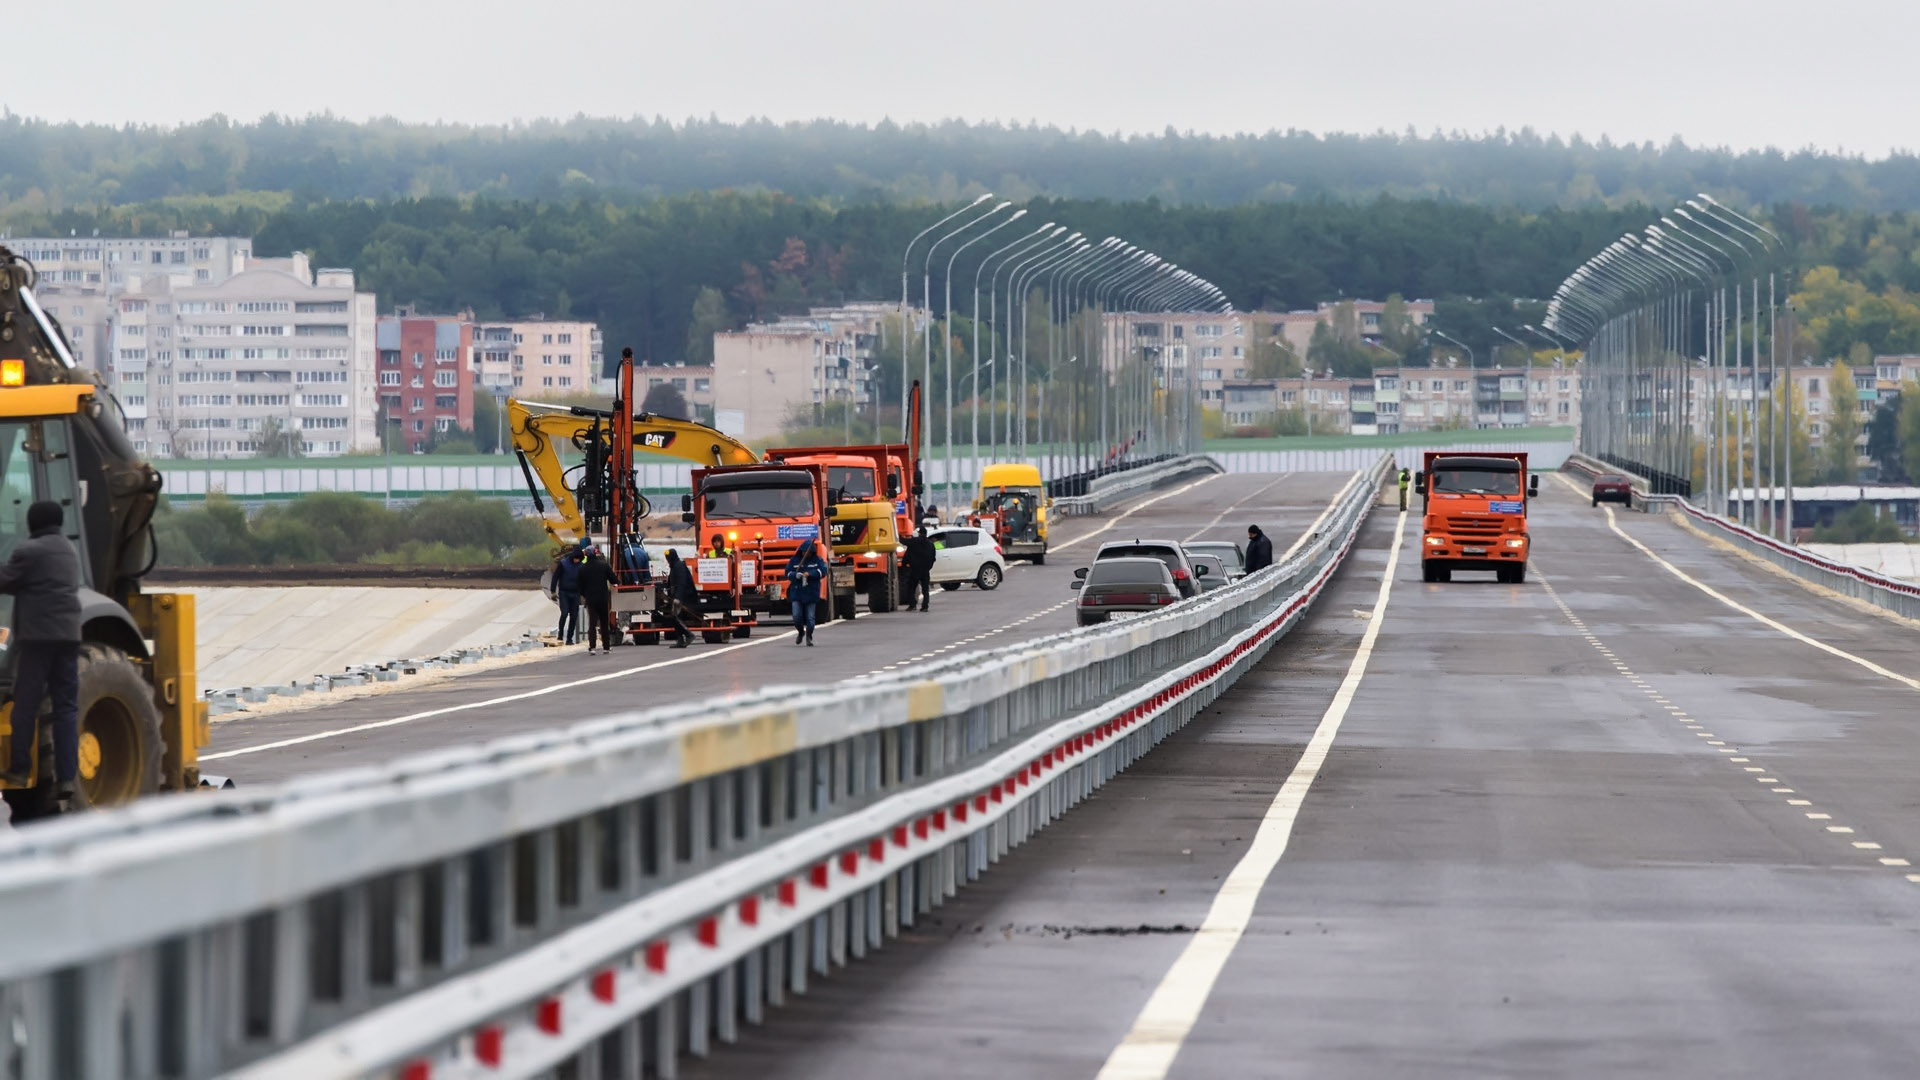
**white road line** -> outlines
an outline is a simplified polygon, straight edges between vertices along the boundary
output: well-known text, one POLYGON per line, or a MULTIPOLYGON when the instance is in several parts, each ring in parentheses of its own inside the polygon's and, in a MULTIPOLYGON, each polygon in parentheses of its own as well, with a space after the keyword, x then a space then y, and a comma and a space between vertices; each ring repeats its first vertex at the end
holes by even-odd
POLYGON ((1370 619, 1345 678, 1295 766, 1270 805, 1251 845, 1220 887, 1204 921, 1141 1010, 1124 1040, 1113 1050, 1099 1074, 1100 1080, 1160 1080, 1165 1077, 1199 1016, 1216 981, 1248 925, 1262 889, 1286 851, 1299 810, 1321 768, 1362 681, 1384 619, 1409 515, 1398 515, 1393 544, 1370 619))
POLYGON ((1224 474, 1210 474, 1205 477, 1156 497, 1134 504, 1101 527, 1053 546, 1053 550, 1061 550, 1104 533, 1135 512, 1164 500, 1184 493, 1202 485, 1224 474))
MULTIPOLYGON (((1900 674, 1874 662, 1818 640, 1740 603, 1695 578, 1651 550, 1648 546, 1626 532, 1618 524, 1615 513, 1609 505, 1604 508, 1611 530, 1674 576, 1727 606, 1789 637, 1915 690, 1920 690, 1920 679, 1900 674)), ((1580 489, 1563 474, 1555 474, 1578 494, 1580 489)))
POLYGON ((1185 538, 1183 542, 1193 541, 1206 532, 1217 526, 1226 515, 1252 499, 1264 493, 1295 474, 1289 471, 1281 475, 1263 487, 1228 506, 1202 527, 1185 538))
MULTIPOLYGON (((665 660, 497 697, 424 711, 235 749, 198 755, 201 761, 219 760, 289 747, 362 732, 397 726, 422 720, 536 698, 567 690, 715 657, 739 650, 787 640, 784 634, 773 634, 761 638, 665 660)), ((842 624, 846 620, 834 620, 816 628, 823 631, 842 624)))

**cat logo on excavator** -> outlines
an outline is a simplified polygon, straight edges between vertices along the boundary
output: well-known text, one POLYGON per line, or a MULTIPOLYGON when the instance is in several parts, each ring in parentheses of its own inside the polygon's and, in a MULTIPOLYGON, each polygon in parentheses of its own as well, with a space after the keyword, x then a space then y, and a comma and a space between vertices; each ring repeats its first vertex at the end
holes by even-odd
POLYGON ((676 433, 664 431, 637 432, 635 440, 636 445, 649 450, 665 450, 670 447, 676 436, 676 433))

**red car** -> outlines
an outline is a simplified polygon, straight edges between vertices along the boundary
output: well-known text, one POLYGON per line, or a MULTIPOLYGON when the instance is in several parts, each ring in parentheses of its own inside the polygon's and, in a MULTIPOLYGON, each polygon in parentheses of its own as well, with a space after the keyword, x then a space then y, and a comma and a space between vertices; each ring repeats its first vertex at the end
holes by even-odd
POLYGON ((1631 507, 1631 482, 1628 477, 1618 474, 1603 474, 1596 477, 1592 486, 1592 506, 1596 507, 1603 501, 1616 501, 1631 507))

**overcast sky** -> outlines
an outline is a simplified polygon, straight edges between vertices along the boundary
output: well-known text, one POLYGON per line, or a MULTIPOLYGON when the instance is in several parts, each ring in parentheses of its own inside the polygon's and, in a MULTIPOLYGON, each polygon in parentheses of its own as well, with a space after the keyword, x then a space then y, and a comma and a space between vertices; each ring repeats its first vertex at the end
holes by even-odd
POLYGON ((267 112, 483 122, 575 115, 875 120, 1016 120, 1113 131, 1326 131, 1519 129, 1662 142, 1675 135, 1712 146, 1843 149, 1875 156, 1920 144, 1913 79, 1897 54, 1920 34, 1917 0, 1612 0, 1602 3, 1538 0, 976 0, 948 4, 894 0, 603 2, 467 0, 201 0, 176 6, 144 0, 67 0, 11 5, 5 22, 9 61, 0 102, 16 113, 59 120, 176 123, 219 113, 250 120, 267 112))

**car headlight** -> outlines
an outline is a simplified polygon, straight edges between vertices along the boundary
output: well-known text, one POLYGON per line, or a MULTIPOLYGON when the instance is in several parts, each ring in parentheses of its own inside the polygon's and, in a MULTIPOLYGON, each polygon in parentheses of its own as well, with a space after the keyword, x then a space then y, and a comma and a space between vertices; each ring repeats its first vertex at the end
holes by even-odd
POLYGON ((1525 546, 1526 542, 1523 538, 1513 538, 1505 541, 1506 545, 1511 548, 1519 548, 1525 546))
POLYGON ((1430 536, 1425 538, 1425 543, 1430 546, 1443 546, 1445 542, 1443 538, 1430 536))

